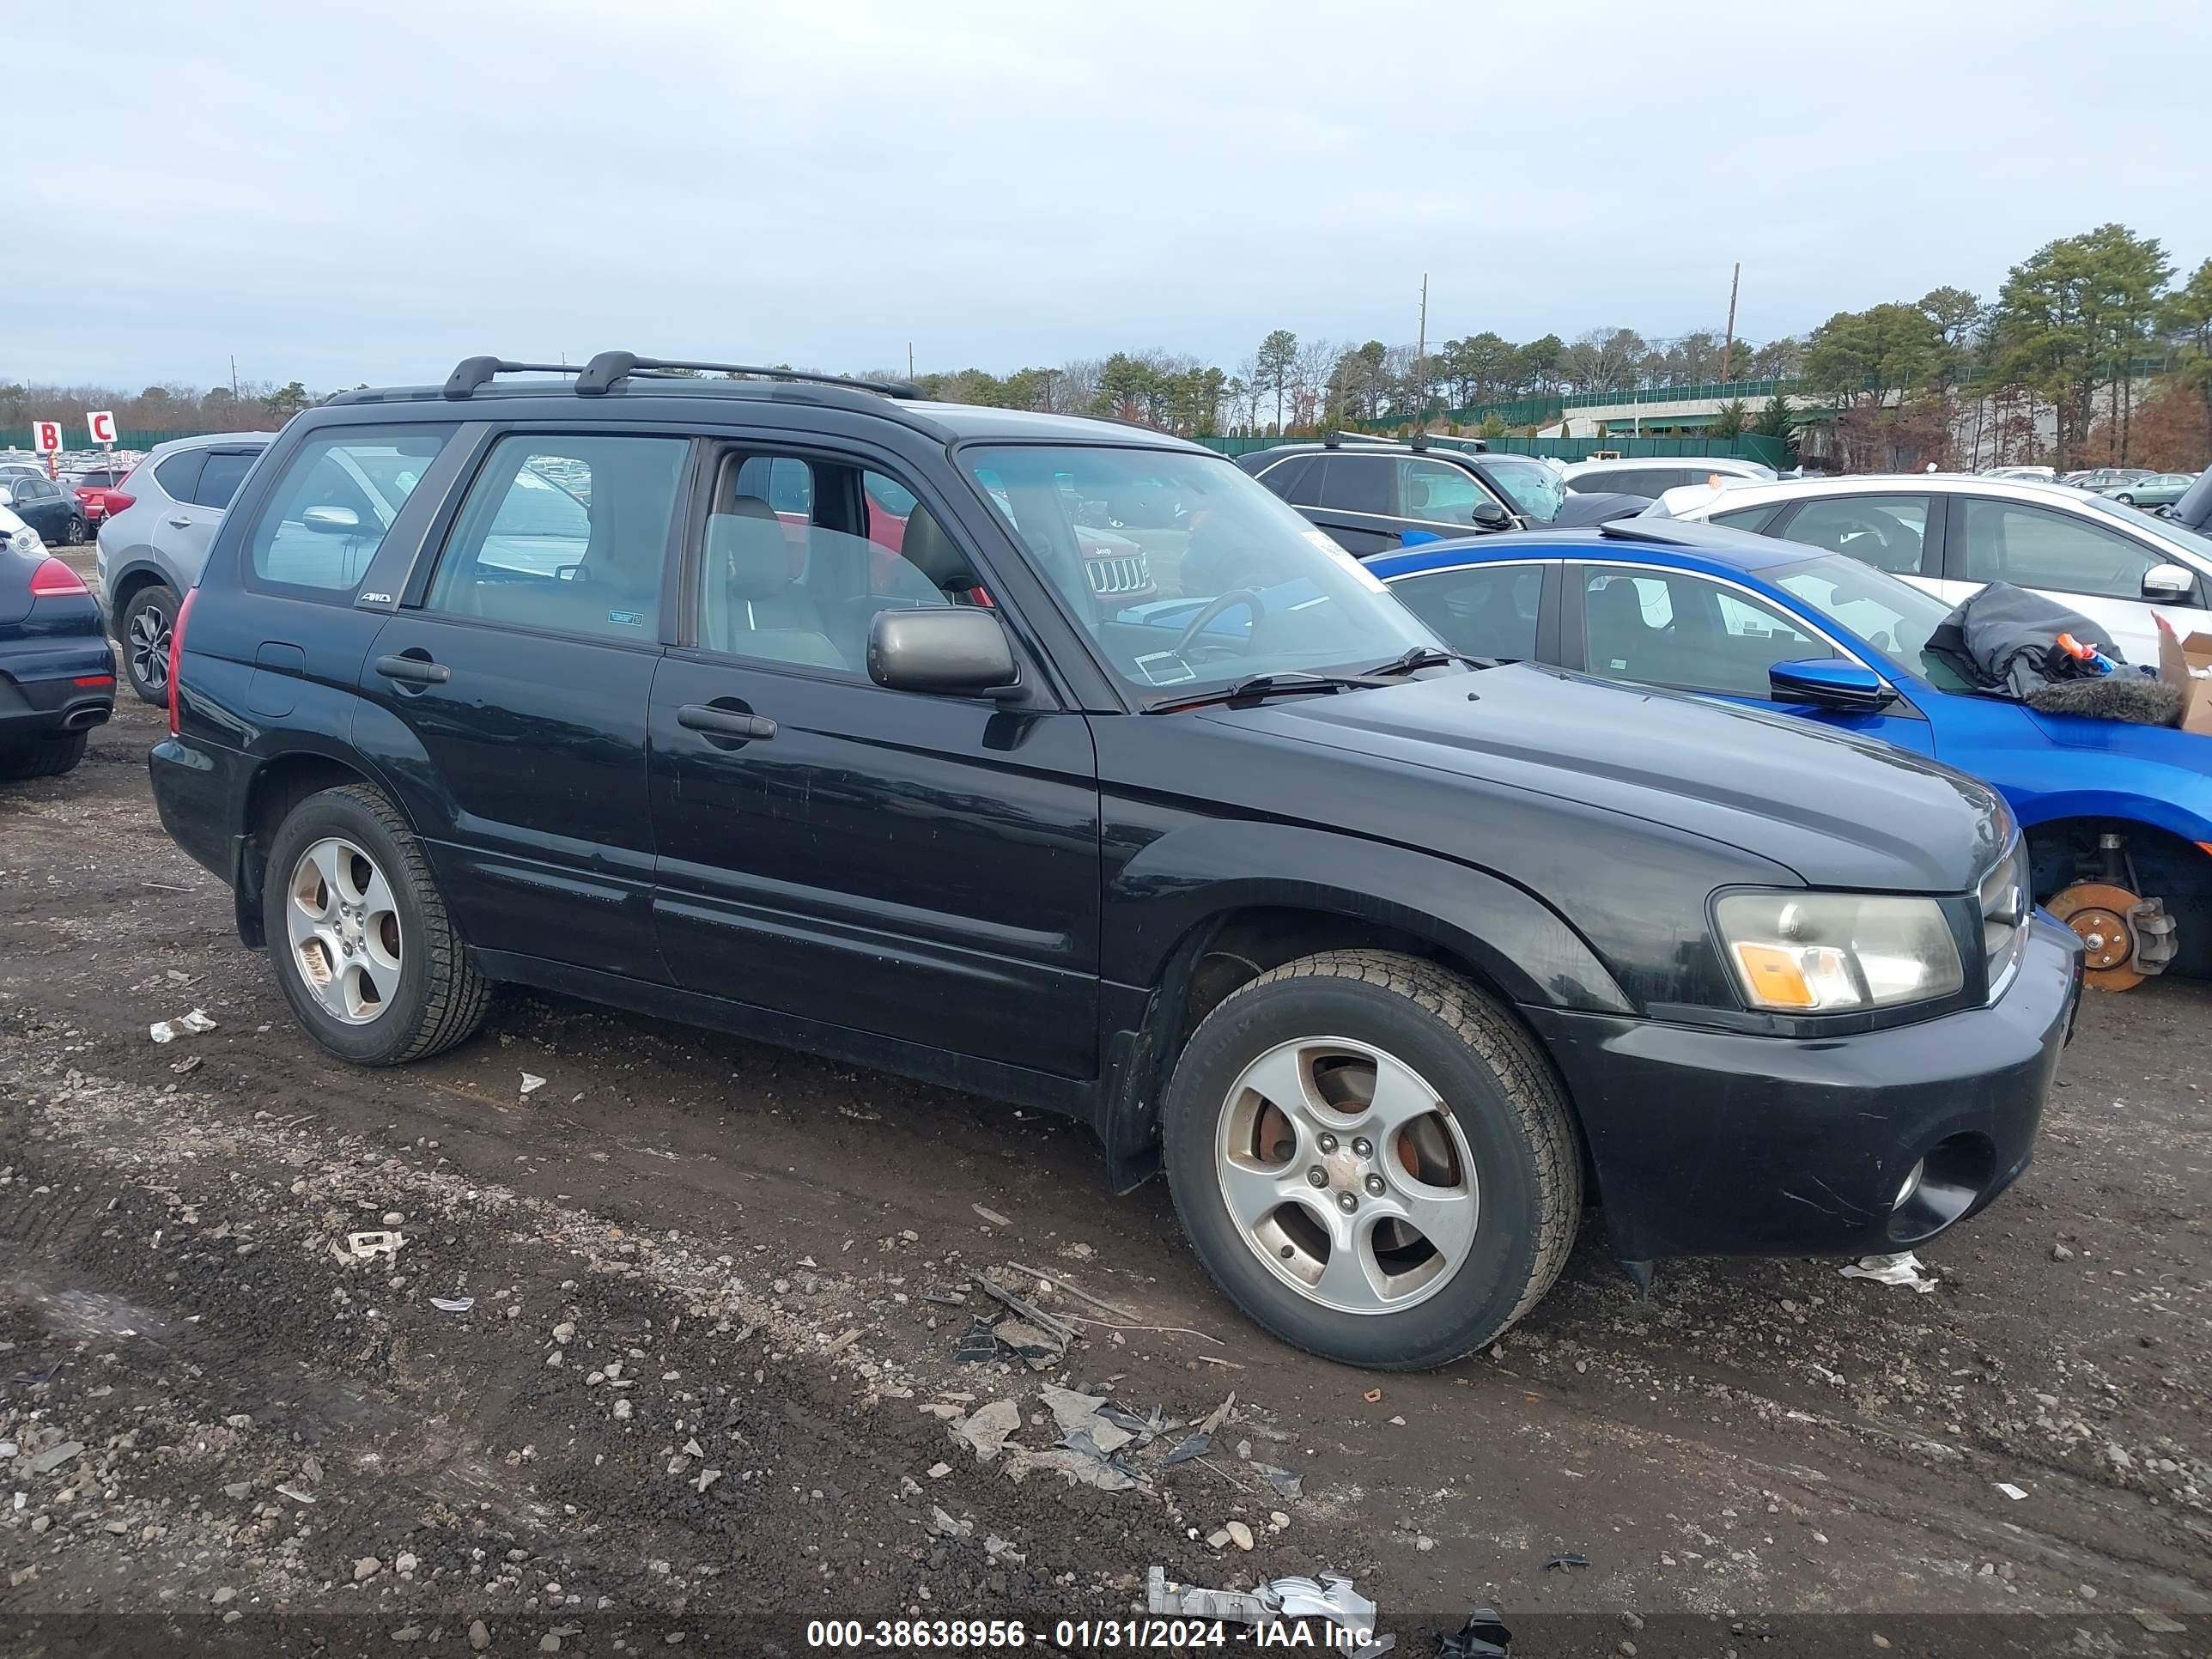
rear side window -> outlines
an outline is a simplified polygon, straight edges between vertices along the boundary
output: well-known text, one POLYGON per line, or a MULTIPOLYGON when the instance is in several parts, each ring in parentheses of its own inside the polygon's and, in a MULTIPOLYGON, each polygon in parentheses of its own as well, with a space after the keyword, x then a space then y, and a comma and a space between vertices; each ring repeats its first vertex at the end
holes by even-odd
POLYGON ((204 449, 192 449, 166 457, 154 467, 154 476, 164 492, 174 501, 192 502, 198 478, 209 453, 204 449))
POLYGON ((1402 578, 1391 584, 1392 592, 1454 648, 1474 655, 1515 660, 1532 659, 1537 653, 1539 611, 1543 582, 1542 567, 1524 564, 1479 566, 1402 578))
POLYGON ((1388 516, 1391 510, 1392 459, 1386 456, 1347 456, 1340 454, 1325 458, 1317 505, 1328 509, 1388 516))
POLYGON ((1269 467, 1260 476, 1261 483, 1280 498, 1296 504, 1313 504, 1313 477, 1319 469, 1320 462, 1313 457, 1297 457, 1279 462, 1269 467))
POLYGON ((648 644, 657 641, 663 569, 689 445, 682 439, 654 437, 514 435, 499 441, 469 491, 437 568, 426 609, 514 626, 648 644))
POLYGON ((258 452, 210 451, 189 499, 199 505, 218 510, 226 509, 258 455, 258 452))
POLYGON ((261 511, 249 543, 252 574, 262 582, 333 595, 356 589, 395 517, 454 428, 446 426, 339 429, 308 439, 289 459, 261 511))

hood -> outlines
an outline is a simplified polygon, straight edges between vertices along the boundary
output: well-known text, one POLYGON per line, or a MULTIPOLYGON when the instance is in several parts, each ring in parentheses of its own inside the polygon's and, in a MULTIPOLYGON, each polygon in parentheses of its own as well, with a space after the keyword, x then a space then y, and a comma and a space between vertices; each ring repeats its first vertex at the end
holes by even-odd
POLYGON ((1926 892, 1964 892, 1987 870, 2009 832, 2009 819, 1987 785, 1905 750, 1723 702, 1618 684, 1534 665, 1516 665, 1385 688, 1206 711, 1204 717, 1351 754, 1369 763, 1410 765, 1575 801, 1681 830, 1784 865, 1811 885, 1926 892))
POLYGON ((1650 498, 1619 492, 1570 493, 1566 495, 1559 513, 1543 527, 1561 528, 1590 525, 1613 520, 1640 516, 1647 513, 1654 504, 1650 498))

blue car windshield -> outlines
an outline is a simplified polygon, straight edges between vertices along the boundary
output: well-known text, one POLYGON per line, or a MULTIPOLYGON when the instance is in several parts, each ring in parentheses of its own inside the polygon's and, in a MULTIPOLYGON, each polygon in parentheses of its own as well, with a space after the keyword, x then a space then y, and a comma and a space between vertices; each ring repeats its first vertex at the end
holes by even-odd
POLYGON ((1431 632, 1348 554, 1247 473, 1211 453, 1099 445, 1005 446, 964 449, 960 456, 984 498, 1002 517, 1115 674, 1139 691, 1205 692, 1257 674, 1376 668, 1419 646, 1443 648, 1431 632))
POLYGON ((1922 677, 1939 691, 1971 692, 1976 689, 1927 647, 1934 631, 1953 608, 1904 581, 1848 557, 1832 555, 1770 568, 1761 574, 1808 608, 1922 677))

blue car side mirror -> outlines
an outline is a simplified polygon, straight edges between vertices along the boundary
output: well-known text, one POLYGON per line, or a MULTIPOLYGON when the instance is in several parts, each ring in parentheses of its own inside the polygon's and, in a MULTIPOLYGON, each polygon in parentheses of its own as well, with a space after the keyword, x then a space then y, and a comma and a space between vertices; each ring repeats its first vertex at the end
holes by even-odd
POLYGON ((1881 709, 1897 699, 1897 690, 1872 670, 1842 659, 1830 658, 1773 664, 1769 670, 1770 690, 1777 701, 1807 703, 1839 711, 1870 712, 1881 709))

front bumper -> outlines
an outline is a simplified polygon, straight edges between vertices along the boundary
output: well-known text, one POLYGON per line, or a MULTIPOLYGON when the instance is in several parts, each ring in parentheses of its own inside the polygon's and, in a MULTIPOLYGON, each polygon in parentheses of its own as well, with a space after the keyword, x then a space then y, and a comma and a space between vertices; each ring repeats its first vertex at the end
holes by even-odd
POLYGON ((1580 1117, 1612 1242, 1627 1260, 1698 1254, 1884 1254, 1915 1245, 1984 1206, 2027 1168, 2040 1115, 2081 994, 2080 944, 2067 929, 2039 911, 2017 976, 1996 1003, 1902 1026, 1836 1038, 1791 1040, 1733 1033, 1636 1018, 1533 1007, 1523 1010, 1551 1051, 1580 1117), (1921 1159, 1930 1157, 1957 1181, 1957 1205, 1932 1212, 1917 1201, 1897 1207, 1899 1192, 1921 1159))

